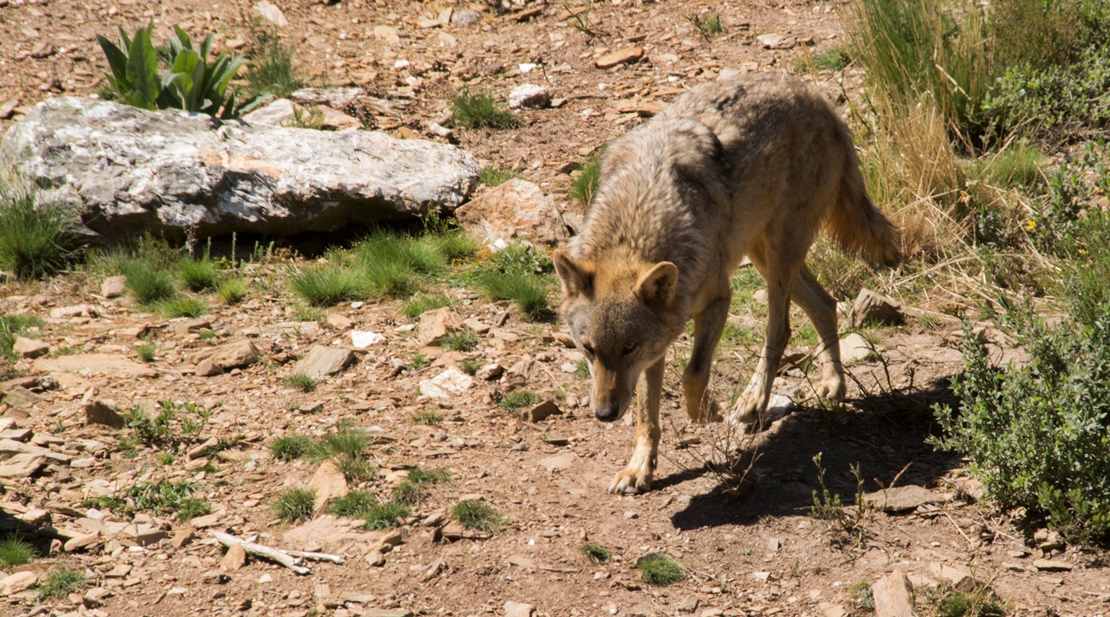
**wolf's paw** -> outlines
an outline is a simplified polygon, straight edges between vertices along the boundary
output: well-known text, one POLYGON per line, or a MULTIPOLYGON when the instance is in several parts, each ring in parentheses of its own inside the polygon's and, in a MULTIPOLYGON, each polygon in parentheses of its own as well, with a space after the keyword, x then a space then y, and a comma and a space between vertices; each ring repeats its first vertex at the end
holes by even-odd
POLYGON ((751 392, 745 392, 738 400, 734 406, 730 415, 730 420, 742 424, 759 424, 765 414, 760 396, 751 392))
POLYGON ((697 424, 708 424, 722 421, 722 417, 720 413, 720 407, 717 401, 708 398, 703 402, 696 416, 690 417, 691 421, 697 424))
POLYGON ((651 491, 652 471, 648 468, 635 468, 629 467, 616 474, 607 491, 612 494, 633 494, 651 491))
POLYGON ((813 385, 814 393, 819 397, 826 400, 837 402, 844 400, 846 393, 846 387, 842 378, 827 378, 813 385))

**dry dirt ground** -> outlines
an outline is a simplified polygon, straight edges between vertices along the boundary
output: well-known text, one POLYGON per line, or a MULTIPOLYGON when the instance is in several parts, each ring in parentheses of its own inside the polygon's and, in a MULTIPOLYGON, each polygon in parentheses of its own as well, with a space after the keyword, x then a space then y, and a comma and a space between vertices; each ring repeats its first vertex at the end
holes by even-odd
MULTIPOLYGON (((965 460, 930 447, 931 403, 948 400, 947 380, 960 370, 959 354, 943 343, 955 325, 934 317, 872 332, 887 363, 857 362, 850 406, 830 410, 805 400, 761 437, 753 487, 730 495, 706 461, 720 463, 721 430, 683 427, 675 370, 667 378, 665 433, 655 490, 642 496, 610 496, 604 490, 631 450, 632 426, 598 424, 587 407, 588 382, 568 372, 580 357, 563 343, 558 323, 527 323, 513 310, 481 302, 469 289, 449 289, 457 312, 490 328, 469 358, 507 368, 501 380, 481 380, 450 400, 423 397, 416 386, 460 359, 435 348, 423 350, 433 365, 399 371, 422 349, 394 301, 337 307, 323 324, 292 325, 294 299, 282 281, 286 264, 273 260, 251 265, 249 297, 237 307, 216 306, 204 325, 165 321, 120 299, 103 299, 98 277, 78 273, 42 283, 0 285, 0 313, 28 313, 44 319, 40 338, 52 347, 47 360, 20 362, 31 395, 0 404, 6 435, 29 440, 57 455, 37 477, 3 481, 0 504, 7 517, 33 515, 70 534, 102 530, 88 546, 38 559, 28 569, 42 573, 63 565, 85 571, 97 593, 38 604, 33 591, 0 600, 0 615, 83 613, 118 615, 306 615, 503 614, 506 601, 529 603, 542 615, 867 615, 851 598, 850 587, 901 567, 915 581, 919 613, 929 614, 928 590, 940 565, 967 569, 1001 596, 1011 614, 1090 615, 1110 612, 1105 555, 1068 548, 1041 550, 1026 531, 986 505, 972 503, 965 460), (280 489, 306 484, 315 470, 306 462, 276 462, 267 449, 272 438, 293 433, 324 435, 343 421, 370 432, 381 475, 364 487, 383 496, 411 466, 448 469, 453 476, 405 521, 403 542, 375 567, 362 557, 382 536, 327 517, 297 529, 276 519, 270 507, 280 489), (160 399, 192 402, 215 411, 201 439, 237 440, 204 471, 182 454, 166 465, 147 447, 132 455, 115 447, 128 432, 85 423, 85 398, 153 409, 160 399), (891 483, 926 486, 941 501, 896 515, 863 513, 856 534, 843 534, 807 513, 819 484, 813 457, 821 452, 828 488, 854 502, 856 462, 868 492, 891 483), (83 500, 161 478, 196 480, 215 513, 202 529, 170 518, 91 513, 83 500), (210 530, 225 531, 281 549, 319 548, 343 556, 345 564, 312 563, 305 576, 253 557, 240 569, 221 574, 210 530), (385 340, 357 353, 356 362, 308 395, 282 385, 297 359, 314 345, 351 347, 351 329, 382 333, 385 340), (426 519, 466 497, 482 499, 502 512, 510 522, 490 538, 445 540, 426 519), (214 377, 194 376, 189 353, 250 336, 263 361, 214 377), (562 412, 534 424, 497 407, 501 396, 522 388, 555 397, 562 412), (686 580, 666 588, 644 585, 632 564, 651 552, 667 552, 686 566, 686 580), (129 362, 117 369, 68 372, 49 362, 87 362, 93 352, 129 362), (158 526, 167 536, 142 546, 132 533, 105 533, 110 522, 158 526), (586 539, 613 549, 614 561, 594 565, 577 550, 586 539), (134 357, 140 330, 158 346, 157 360, 144 366, 134 357), (440 426, 417 425, 413 415, 434 410, 446 418, 440 426), (1047 572, 1033 566, 1037 558, 1065 561, 1070 570, 1047 572), (50 312, 83 303, 85 313, 50 312)), ((839 44, 843 36, 833 3, 808 1, 705 3, 611 1, 589 5, 590 38, 563 18, 563 4, 533 5, 502 15, 483 6, 476 26, 430 25, 445 10, 466 5, 352 1, 333 4, 281 3, 303 70, 321 85, 358 83, 389 94, 405 113, 388 129, 422 131, 463 84, 504 96, 520 83, 544 83, 564 106, 522 113, 523 127, 509 131, 455 130, 461 146, 496 166, 521 170, 569 211, 563 168, 642 120, 621 110, 661 101, 726 69, 791 72, 797 57, 839 44), (602 52, 642 44, 646 59, 604 71, 593 64, 602 52), (725 33, 704 39, 686 17, 696 13, 721 15, 725 33), (776 32, 804 41, 789 50, 766 50, 753 37, 776 32)), ((237 46, 248 34, 239 16, 251 3, 0 0, 0 102, 18 100, 13 116, 47 96, 91 94, 106 68, 92 35, 154 22, 160 40, 174 23, 193 33, 216 31, 221 45, 237 46)), ((755 345, 724 347, 713 383, 721 399, 742 386, 750 374, 755 345)), ((813 75, 833 96, 859 79, 850 71, 813 75)), ((780 376, 778 392, 804 384, 804 373, 794 368, 780 376)), ((759 306, 735 321, 758 334, 759 306)))

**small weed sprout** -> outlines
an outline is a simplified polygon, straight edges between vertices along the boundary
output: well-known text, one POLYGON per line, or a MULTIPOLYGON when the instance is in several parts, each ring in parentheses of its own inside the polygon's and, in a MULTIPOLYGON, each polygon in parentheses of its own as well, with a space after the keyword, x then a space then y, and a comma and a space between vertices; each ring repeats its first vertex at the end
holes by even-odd
POLYGON ((414 353, 408 366, 414 370, 418 370, 426 367, 430 365, 430 361, 425 354, 417 352, 418 353, 414 353))
POLYGON ((818 482, 821 488, 820 495, 815 489, 812 494, 813 504, 807 508, 811 516, 824 522, 827 531, 832 534, 833 544, 842 545, 852 542, 860 546, 867 536, 867 527, 875 506, 864 498, 864 483, 858 463, 851 466, 851 470, 857 482, 856 507, 850 510, 844 507, 839 494, 833 493, 828 489, 825 480, 825 470, 822 464, 822 452, 813 457, 813 461, 818 471, 818 482))
POLYGON ((446 349, 454 351, 465 352, 471 351, 477 348, 479 344, 479 339, 477 333, 469 329, 450 332, 441 339, 441 346, 446 349))
POLYGON ((598 154, 594 154, 586 159, 581 168, 578 175, 572 181, 568 194, 572 198, 585 206, 589 205, 598 185, 600 176, 600 159, 598 154))
POLYGON ((489 299, 495 301, 510 301, 517 305, 528 319, 538 320, 544 317, 550 310, 547 284, 541 279, 533 275, 516 272, 491 272, 481 276, 477 281, 480 292, 489 299))
POLYGON ((479 178, 479 184, 488 186, 492 188, 499 186, 512 179, 521 177, 520 172, 513 170, 508 170, 487 166, 482 168, 479 178))
POLYGON ((425 410, 414 413, 412 417, 414 423, 419 425, 436 426, 442 423, 443 417, 441 413, 429 410, 425 410))
POLYGON ((427 498, 431 486, 442 483, 446 484, 451 482, 451 476, 446 470, 438 469, 427 470, 417 467, 409 472, 404 481, 393 490, 393 497, 396 502, 408 505, 415 505, 423 501, 427 498))
POLYGON ((70 594, 75 592, 86 584, 86 578, 84 574, 76 570, 64 568, 52 572, 38 585, 39 599, 43 601, 65 598, 70 594))
POLYGON ((457 363, 457 366, 465 373, 472 376, 476 374, 481 367, 481 363, 477 360, 462 360, 457 363))
POLYGON ((496 102, 492 95, 485 93, 472 93, 465 89, 455 94, 451 102, 452 116, 450 123, 454 126, 458 126, 475 129, 485 128, 502 129, 513 128, 519 125, 519 121, 513 113, 496 102))
POLYGON ((274 513, 284 522, 292 523, 312 517, 315 499, 315 491, 311 489, 299 488, 293 488, 282 492, 273 506, 274 513))
POLYGON ((864 581, 853 584, 849 589, 849 596, 858 607, 870 611, 874 610, 874 599, 872 593, 871 584, 864 581))
POLYGON ((511 413, 521 408, 537 404, 543 399, 540 396, 530 391, 524 390, 515 392, 504 397, 499 404, 501 408, 511 413))
POLYGON ((452 517, 467 529, 476 530, 493 534, 508 522, 496 509, 489 505, 475 500, 465 500, 457 503, 452 509, 452 517))
POLYGON ((574 375, 580 379, 590 379, 592 375, 588 360, 582 357, 575 365, 574 375))
POLYGON ((415 319, 427 311, 449 306, 450 302, 446 295, 438 294, 423 294, 422 292, 407 302, 402 306, 401 311, 408 319, 415 319))
POLYGON ((309 104, 304 106, 298 105, 294 105, 293 112, 293 116, 289 121, 290 128, 297 128, 313 130, 321 130, 324 124, 325 116, 318 106, 313 104, 309 104))
POLYGON ((184 522, 190 521, 194 518, 206 515, 211 513, 211 506, 206 502, 200 499, 192 498, 187 498, 180 501, 177 511, 177 517, 179 521, 184 522))
POLYGON ((295 373, 284 379, 283 383, 286 387, 308 393, 314 391, 317 387, 317 381, 310 376, 300 373, 295 373))
POLYGON ((706 41, 710 40, 710 36, 722 33, 724 29, 720 19, 719 15, 706 15, 688 14, 684 16, 687 21, 696 28, 701 35, 706 41))
POLYGON ((597 564, 607 563, 612 557, 612 552, 607 548, 597 543, 589 542, 579 546, 579 551, 584 555, 589 558, 592 563, 597 564))
POLYGON ((156 357, 157 347, 154 343, 145 343, 138 346, 136 350, 139 357, 143 362, 149 363, 154 362, 156 357))

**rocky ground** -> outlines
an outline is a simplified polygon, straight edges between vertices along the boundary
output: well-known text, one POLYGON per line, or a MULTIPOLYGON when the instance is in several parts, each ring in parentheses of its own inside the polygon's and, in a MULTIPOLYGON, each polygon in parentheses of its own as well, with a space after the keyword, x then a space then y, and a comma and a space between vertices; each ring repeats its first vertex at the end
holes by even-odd
MULTIPOLYGON (((800 403, 758 438, 750 482, 733 491, 714 472, 725 460, 727 429, 684 426, 675 369, 667 377, 662 455, 654 492, 636 496, 609 496, 604 490, 631 450, 632 426, 598 424, 588 408, 588 381, 574 373, 579 358, 555 321, 528 323, 514 308, 483 302, 468 288, 449 288, 458 320, 481 335, 478 348, 462 354, 445 350, 391 301, 339 306, 318 320, 304 321, 284 280, 288 261, 271 257, 244 266, 251 287, 246 301, 196 320, 164 320, 109 292, 100 277, 82 271, 41 283, 0 285, 0 314, 33 314, 45 324, 20 346, 19 378, 0 384, 0 525, 36 529, 49 555, 0 575, 2 614, 480 615, 837 615, 870 613, 852 596, 855 583, 873 583, 877 601, 896 602, 906 573, 922 615, 937 613, 937 584, 968 590, 987 583, 1014 614, 1094 615, 1110 611, 1105 554, 1067 547, 1051 534, 1021 528, 983 503, 962 458, 930 447, 931 404, 948 400, 947 380, 961 368, 959 354, 944 343, 956 326, 935 315, 906 309, 907 324, 872 330, 883 361, 863 358, 850 366, 856 382, 847 408, 826 409, 805 397, 805 372, 788 368, 775 387, 800 403), (379 475, 361 487, 385 497, 413 468, 446 469, 452 475, 392 531, 371 531, 325 514, 299 526, 279 521, 270 508, 281 490, 311 484, 319 469, 305 461, 281 462, 270 456, 269 443, 284 434, 332 434, 342 423, 368 434, 379 475), (109 410, 154 409, 165 399, 213 411, 200 431, 173 456, 135 440, 109 410), (113 513, 88 502, 162 479, 192 481, 213 512, 185 523, 170 513, 113 513), (241 564, 226 557, 213 532, 223 532, 273 548, 339 555, 343 563, 305 561, 306 575, 252 555, 241 564), (832 523, 809 515, 818 481, 818 452, 828 489, 853 504, 858 483, 850 468, 858 462, 865 492, 897 487, 873 496, 874 508, 848 509, 832 523), (508 523, 490 536, 452 526, 447 512, 463 499, 479 499, 501 511, 508 523), (686 580, 667 587, 647 586, 633 566, 641 556, 667 552, 686 566, 686 580), (62 566, 84 571, 90 583, 73 595, 42 604, 31 585, 62 566), (332 360, 315 392, 304 393, 283 382, 310 355, 332 360), (559 412, 534 421, 528 408, 509 413, 497 402, 522 389, 552 400, 559 412), (466 359, 483 366, 469 385, 449 385, 444 399, 425 384, 466 359), (594 564, 578 550, 587 540, 613 549, 612 561, 594 564), (154 362, 140 362, 135 349, 146 340, 158 346, 154 362), (375 332, 383 339, 366 345, 353 332, 375 332), (417 424, 429 411, 443 417, 438 425, 417 424)), ((521 112, 523 127, 508 131, 455 129, 452 139, 494 166, 519 170, 572 215, 577 209, 566 196, 571 166, 684 89, 726 71, 795 71, 796 59, 838 45, 842 32, 832 2, 693 4, 621 3, 527 5, 502 13, 485 6, 351 2, 282 6, 302 67, 319 85, 360 85, 392 101, 399 112, 378 127, 396 135, 442 139, 428 128, 463 84, 501 97, 524 82, 548 86, 559 107, 521 112), (688 17, 720 13, 725 32, 703 38, 688 17), (639 60, 599 69, 598 58, 622 50, 639 60)), ((92 35, 154 22, 160 40, 172 25, 218 32, 220 45, 238 49, 248 37, 240 15, 251 3, 163 3, 0 0, 0 132, 45 96, 92 94, 106 68, 92 35)), ((755 342, 723 346, 713 384, 722 400, 744 385, 752 368, 755 342)), ((850 68, 846 74, 808 74, 834 97, 859 80, 850 68)), ((734 314, 735 325, 758 334, 762 316, 757 302, 734 314)), ((793 351, 809 351, 802 337, 793 351)))

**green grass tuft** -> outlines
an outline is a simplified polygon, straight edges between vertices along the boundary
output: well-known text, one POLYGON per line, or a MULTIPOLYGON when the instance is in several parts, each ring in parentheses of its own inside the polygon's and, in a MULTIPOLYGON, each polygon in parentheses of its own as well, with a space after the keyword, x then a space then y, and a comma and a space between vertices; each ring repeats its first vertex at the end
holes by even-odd
POLYGON ((248 288, 247 282, 242 279, 230 279, 220 284, 217 290, 217 294, 224 303, 230 305, 236 304, 242 300, 246 295, 248 288))
POLYGON ((136 350, 139 357, 143 362, 149 363, 154 361, 156 357, 157 347, 154 343, 145 343, 138 346, 136 350))
POLYGON ((124 272, 126 289, 139 304, 149 305, 172 298, 176 295, 172 273, 167 270, 137 259, 125 261, 122 265, 124 272))
POLYGON ((212 510, 210 505, 206 502, 200 499, 192 498, 187 498, 180 501, 177 511, 177 519, 182 522, 187 522, 197 517, 210 514, 212 510))
POLYGON ((612 552, 607 548, 597 543, 589 542, 579 546, 579 551, 590 559, 595 564, 607 563, 612 557, 612 552))
POLYGON ((515 392, 504 397, 499 404, 499 406, 509 412, 513 412, 520 408, 538 404, 542 399, 540 396, 530 391, 523 390, 515 392))
POLYGON ((640 571, 645 583, 655 586, 667 586, 685 579, 684 570, 678 562, 663 554, 651 554, 639 559, 634 568, 640 571))
POLYGON ((586 358, 582 358, 576 363, 574 373, 575 376, 580 379, 589 379, 592 375, 588 361, 586 358))
POLYGON ((474 500, 465 500, 457 503, 452 509, 452 517, 465 528, 493 534, 508 522, 493 506, 474 500))
POLYGON ((279 28, 253 15, 247 22, 252 44, 244 77, 249 85, 250 92, 256 95, 268 93, 280 98, 285 97, 304 86, 304 82, 293 68, 293 60, 296 50, 290 39, 279 37, 279 28))
POLYGON ((409 516, 412 510, 407 506, 403 504, 395 502, 387 502, 376 505, 365 512, 363 517, 366 521, 364 528, 368 530, 379 530, 400 525, 397 519, 409 516))
POLYGON ((474 129, 483 128, 506 129, 515 127, 520 124, 519 120, 512 112, 501 105, 489 94, 474 94, 465 89, 455 94, 450 105, 453 113, 450 123, 453 126, 460 126, 474 129))
POLYGON ((209 307, 207 303, 200 299, 189 297, 176 297, 170 299, 164 300, 156 304, 156 309, 168 318, 177 318, 184 317, 195 318, 208 313, 209 307))
POLYGON ((482 168, 479 178, 479 184, 492 187, 496 187, 512 179, 521 177, 520 172, 513 170, 507 170, 488 166, 482 168))
POLYGON ((414 423, 420 425, 436 426, 442 423, 444 417, 440 413, 428 410, 425 410, 414 413, 412 417, 414 423))
POLYGON ((403 504, 414 505, 426 499, 429 493, 430 486, 441 483, 450 484, 451 476, 446 470, 438 469, 426 470, 418 467, 411 470, 402 483, 394 489, 393 496, 395 501, 403 504))
POLYGON ((480 276, 477 281, 478 289, 486 298, 496 301, 510 301, 519 307, 527 318, 533 320, 538 320, 546 316, 550 310, 550 304, 548 295, 549 287, 543 279, 533 275, 514 272, 490 272, 480 276))
POLYGON ((365 519, 379 503, 375 495, 366 491, 351 491, 346 495, 333 499, 328 503, 327 512, 335 516, 353 519, 365 519))
POLYGON ((446 295, 440 294, 422 294, 417 295, 402 306, 401 311, 405 316, 411 320, 418 318, 422 313, 451 305, 446 295))
POLYGON ((286 490, 280 493, 277 500, 273 506, 274 513, 284 522, 293 523, 302 520, 311 518, 314 510, 315 491, 311 489, 296 488, 286 490))
POLYGON ((86 584, 86 578, 84 574, 76 570, 64 568, 52 572, 38 585, 39 599, 43 601, 65 598, 70 594, 75 592, 86 584))
POLYGON ((479 344, 479 337, 475 331, 468 329, 450 332, 442 338, 440 344, 443 348, 454 351, 464 352, 468 352, 477 348, 479 344))
POLYGON ((302 391, 306 393, 314 391, 317 386, 316 380, 309 376, 300 373, 296 373, 284 378, 283 383, 286 387, 302 391))
POLYGON ((465 373, 472 376, 481 368, 481 363, 477 360, 462 360, 457 363, 457 366, 465 373))
POLYGON ((9 535, 0 540, 0 566, 7 568, 27 564, 36 556, 37 552, 34 546, 16 535, 9 535))
POLYGON ((73 260, 80 245, 79 239, 73 228, 74 213, 67 207, 59 203, 38 201, 36 190, 0 179, 0 268, 13 272, 22 279, 39 278, 53 274, 63 268, 73 260))
POLYGON ((588 206, 598 185, 600 176, 600 158, 598 154, 594 154, 587 158, 583 164, 579 173, 573 180, 568 193, 571 198, 586 206, 588 206))
POLYGON ((219 274, 216 264, 206 259, 196 259, 188 258, 182 260, 178 266, 178 274, 188 290, 195 292, 200 292, 216 288, 218 284, 219 274))
POLYGON ((293 273, 288 281, 294 293, 311 305, 317 307, 333 306, 342 302, 357 300, 366 297, 365 286, 355 272, 330 264, 326 264, 302 269, 293 273))
POLYGON ((24 315, 8 315, 0 314, 0 359, 15 360, 17 358, 13 351, 16 336, 25 334, 27 329, 41 327, 44 323, 36 317, 24 315))
POLYGON ((276 438, 272 441, 269 448, 272 455, 275 459, 287 462, 301 458, 308 454, 313 446, 313 441, 308 436, 300 435, 289 435, 276 438))

